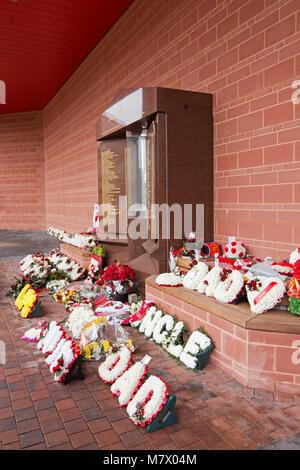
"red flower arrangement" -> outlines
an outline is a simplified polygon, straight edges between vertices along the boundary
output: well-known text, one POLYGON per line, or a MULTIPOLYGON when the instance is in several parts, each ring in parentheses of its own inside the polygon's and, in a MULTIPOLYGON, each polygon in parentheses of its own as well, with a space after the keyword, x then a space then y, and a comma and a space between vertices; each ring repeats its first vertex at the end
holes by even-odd
POLYGON ((105 268, 104 269, 101 273, 98 282, 101 285, 114 281, 123 281, 121 282, 130 281, 134 281, 135 279, 135 273, 129 266, 124 264, 120 264, 119 262, 115 262, 115 263, 105 268))
POLYGON ((261 282, 258 278, 253 278, 255 279, 250 280, 247 282, 247 286, 248 290, 253 291, 258 290, 258 288, 262 287, 262 283, 261 282))
POLYGON ((221 281, 225 281, 227 279, 228 275, 232 273, 232 270, 224 268, 220 276, 221 280, 221 281))

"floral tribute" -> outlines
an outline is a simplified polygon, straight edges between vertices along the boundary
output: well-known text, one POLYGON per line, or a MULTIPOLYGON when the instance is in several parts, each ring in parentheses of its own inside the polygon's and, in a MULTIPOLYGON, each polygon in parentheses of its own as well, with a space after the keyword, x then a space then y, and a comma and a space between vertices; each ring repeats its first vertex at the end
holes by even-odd
POLYGON ((45 255, 41 253, 35 253, 37 254, 27 256, 22 260, 20 262, 20 268, 22 273, 26 276, 33 277, 37 277, 42 279, 47 277, 53 267, 45 255))
POLYGON ((181 286, 183 285, 183 276, 170 272, 172 273, 163 273, 159 274, 156 278, 156 284, 162 286, 172 287, 181 286))
POLYGON ((196 355, 201 352, 205 351, 212 343, 211 338, 201 329, 195 331, 191 334, 186 343, 183 340, 183 333, 187 330, 183 321, 176 322, 175 317, 165 314, 153 304, 147 310, 142 319, 138 321, 130 322, 131 326, 138 328, 140 332, 145 334, 148 338, 152 338, 156 343, 161 345, 171 356, 177 359, 187 367, 195 370, 197 366, 197 360, 196 355))
POLYGON ((223 272, 223 269, 219 266, 214 266, 208 273, 199 283, 197 289, 198 293, 205 294, 210 297, 214 297, 214 294, 216 289, 218 285, 221 281, 221 276, 223 272))
POLYGON ((151 375, 138 390, 127 406, 127 412, 132 422, 136 425, 143 427, 151 423, 156 416, 160 413, 168 399, 169 393, 168 385, 158 376, 151 375))
POLYGON ((126 346, 122 346, 119 348, 113 348, 111 354, 109 354, 104 362, 100 365, 98 370, 99 376, 105 383, 112 383, 116 381, 128 368, 132 361, 132 351, 126 346))
POLYGON ((169 395, 169 389, 167 384, 159 377, 152 375, 143 382, 146 377, 148 370, 147 365, 140 361, 130 366, 132 357, 132 353, 126 346, 122 346, 117 352, 112 351, 101 365, 98 370, 100 378, 106 383, 111 383, 111 394, 117 397, 121 407, 127 406, 126 410, 129 417, 134 424, 144 427, 152 422, 164 407, 169 395))
POLYGON ((95 255, 92 255, 90 263, 88 270, 87 280, 93 282, 94 279, 96 274, 97 274, 102 270, 103 258, 99 257, 95 255))
POLYGON ((294 275, 288 286, 289 306, 289 312, 292 314, 296 315, 300 315, 300 259, 294 263, 294 265, 293 269, 294 275))
POLYGON ((97 246, 100 242, 92 236, 89 236, 76 233, 69 235, 64 231, 53 227, 49 227, 46 233, 56 238, 65 243, 67 243, 79 248, 90 250, 90 251, 97 246))
POLYGON ((58 280, 53 280, 48 282, 46 285, 46 289, 55 293, 60 291, 64 289, 68 286, 69 282, 64 279, 56 279, 58 280))
POLYGON ((193 290, 197 290, 197 288, 200 282, 207 274, 209 270, 208 265, 202 262, 199 262, 191 268, 184 277, 183 280, 183 287, 193 290))
POLYGON ((118 296, 124 296, 121 301, 126 301, 126 298, 130 292, 133 286, 136 276, 134 270, 127 265, 116 262, 103 269, 99 276, 94 278, 96 283, 101 286, 103 286, 106 290, 107 297, 111 299, 119 300, 118 296))
POLYGON ((140 387, 148 371, 147 365, 140 361, 133 365, 126 371, 113 383, 111 387, 111 391, 114 396, 118 397, 119 403, 121 407, 127 406, 129 402, 133 397, 137 391, 140 387))
POLYGON ((69 316, 65 325, 71 332, 72 336, 76 339, 79 339, 85 325, 90 322, 98 318, 90 307, 86 305, 77 305, 72 311, 69 316))
POLYGON ((61 303, 63 303, 67 312, 69 312, 73 310, 76 304, 79 304, 80 300, 80 296, 78 292, 74 289, 63 289, 53 294, 53 298, 56 302, 61 303))
POLYGON ((250 305, 250 308, 253 313, 260 314, 272 309, 279 303, 280 303, 286 291, 285 283, 277 277, 268 277, 260 276, 255 278, 249 279, 246 285, 246 289, 248 301, 250 305))
POLYGON ((78 358, 80 354, 80 348, 71 337, 67 337, 66 333, 60 324, 54 321, 43 327, 37 347, 42 353, 51 373, 53 376, 54 380, 61 383, 68 374, 74 363, 78 358))
POLYGON ((76 281, 82 278, 86 273, 86 269, 74 261, 69 258, 65 255, 59 252, 59 250, 55 249, 50 253, 49 258, 50 262, 54 265, 56 269, 66 274, 66 275, 70 281, 76 281))
POLYGON ((40 321, 37 326, 30 329, 25 332, 21 339, 31 342, 38 342, 40 338, 42 330, 42 326, 43 327, 45 323, 44 321, 40 321))
POLYGON ((38 293, 34 290, 30 284, 26 284, 24 288, 22 289, 15 302, 17 309, 21 312, 21 316, 24 318, 28 318, 33 311, 37 303, 38 299, 38 293))
POLYGON ((237 303, 242 296, 244 292, 244 288, 245 282, 243 275, 240 271, 236 270, 231 271, 225 269, 221 274, 221 281, 216 288, 214 293, 214 297, 218 300, 225 303, 237 303))
POLYGON ((293 265, 289 263, 285 262, 275 262, 273 263, 272 263, 271 267, 280 274, 284 276, 293 276, 293 265))

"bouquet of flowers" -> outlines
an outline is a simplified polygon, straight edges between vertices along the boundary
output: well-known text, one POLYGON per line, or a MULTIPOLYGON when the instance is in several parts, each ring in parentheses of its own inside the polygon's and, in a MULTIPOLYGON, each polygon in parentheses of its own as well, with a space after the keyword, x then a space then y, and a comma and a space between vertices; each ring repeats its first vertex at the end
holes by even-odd
POLYGON ((79 293, 74 289, 63 289, 58 292, 53 293, 53 297, 56 302, 63 303, 65 307, 66 310, 69 311, 71 310, 73 306, 79 303, 80 299, 79 293))
POLYGON ((74 281, 78 280, 83 277, 86 272, 86 270, 77 263, 58 251, 59 250, 54 250, 50 253, 49 258, 50 262, 55 266, 56 270, 58 270, 65 274, 70 281, 74 281))
POLYGON ((38 253, 34 255, 29 255, 24 258, 20 263, 20 267, 21 271, 25 276, 34 277, 41 279, 46 279, 49 274, 53 266, 51 264, 47 258, 41 253, 38 253))
POLYGON ((116 262, 115 263, 105 268, 101 273, 97 282, 100 286, 104 286, 106 289, 107 297, 116 300, 126 301, 129 294, 134 284, 135 276, 135 272, 127 265, 116 262))

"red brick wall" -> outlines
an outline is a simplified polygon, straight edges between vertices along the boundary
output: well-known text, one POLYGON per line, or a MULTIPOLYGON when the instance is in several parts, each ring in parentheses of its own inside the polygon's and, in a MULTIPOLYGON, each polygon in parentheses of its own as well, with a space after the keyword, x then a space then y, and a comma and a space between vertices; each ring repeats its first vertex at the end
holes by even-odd
POLYGON ((42 112, 25 113, 4 115, 0 115, 0 229, 29 229, 42 230, 45 226, 45 196, 42 118, 42 112))
POLYGON ((215 239, 224 243, 230 234, 244 240, 252 253, 258 255, 271 255, 277 258, 285 257, 300 241, 300 106, 291 102, 291 83, 300 76, 300 21, 299 0, 152 0, 136 0, 77 70, 44 110, 45 164, 46 174, 46 223, 67 230, 85 230, 91 223, 93 204, 98 200, 97 149, 95 138, 95 122, 121 87, 162 86, 214 93, 215 145, 215 239))

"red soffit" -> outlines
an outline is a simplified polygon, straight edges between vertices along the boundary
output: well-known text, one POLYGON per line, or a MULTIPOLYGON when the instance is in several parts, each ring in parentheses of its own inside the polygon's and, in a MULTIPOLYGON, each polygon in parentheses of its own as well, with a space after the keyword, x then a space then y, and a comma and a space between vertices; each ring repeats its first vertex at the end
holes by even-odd
POLYGON ((0 0, 0 114, 20 112, 42 109, 51 99, 89 53, 124 12, 134 0, 0 0))

